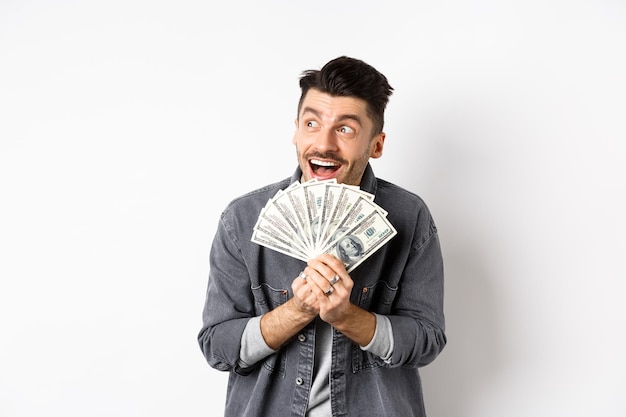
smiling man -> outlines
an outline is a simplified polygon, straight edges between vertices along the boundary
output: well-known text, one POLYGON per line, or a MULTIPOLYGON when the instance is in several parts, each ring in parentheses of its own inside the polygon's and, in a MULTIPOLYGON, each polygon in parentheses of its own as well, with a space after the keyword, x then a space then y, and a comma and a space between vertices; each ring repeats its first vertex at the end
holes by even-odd
POLYGON ((293 140, 299 165, 292 177, 251 192, 232 201, 222 214, 210 253, 210 270, 202 326, 197 340, 210 366, 230 373, 225 410, 226 417, 337 416, 426 416, 418 368, 431 363, 445 347, 443 303, 443 263, 437 230, 427 206, 416 194, 376 177, 369 163, 370 158, 381 158, 385 141, 384 112, 393 90, 385 76, 364 61, 344 56, 330 61, 319 70, 305 71, 300 79, 301 92, 293 140), (297 181, 314 180, 334 179, 339 183, 354 185, 371 194, 397 230, 397 235, 348 275, 343 261, 327 253, 305 262, 252 243, 250 237, 259 214, 268 200, 297 181))

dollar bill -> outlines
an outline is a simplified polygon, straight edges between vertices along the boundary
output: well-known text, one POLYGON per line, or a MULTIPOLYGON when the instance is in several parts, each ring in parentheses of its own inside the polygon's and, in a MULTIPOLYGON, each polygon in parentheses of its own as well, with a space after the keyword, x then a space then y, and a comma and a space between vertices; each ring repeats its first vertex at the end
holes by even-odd
POLYGON ((263 210, 253 230, 262 232, 266 236, 273 238, 278 243, 298 251, 308 257, 308 248, 305 243, 301 239, 299 233, 292 228, 286 219, 281 216, 281 213, 272 203, 263 210))
POLYGON ((293 207, 287 191, 283 191, 278 193, 270 202, 264 211, 264 214, 270 214, 275 215, 275 218, 282 218, 288 227, 289 235, 299 246, 306 247, 310 247, 308 242, 307 231, 301 224, 298 219, 297 208, 293 207))
POLYGON ((255 230, 251 238, 252 242, 284 254, 307 262, 310 258, 310 257, 291 245, 288 241, 286 241, 280 236, 269 234, 261 230, 255 230))
POLYGON ((353 270, 393 237, 398 233, 382 213, 378 211, 374 211, 350 228, 343 234, 331 242, 329 246, 324 252, 332 254, 339 258, 344 264, 348 273, 353 270))
POLYGON ((293 209, 294 214, 299 226, 299 229, 302 233, 302 239, 305 246, 310 248, 313 244, 311 234, 311 222, 307 210, 307 203, 305 189, 301 186, 289 187, 285 192, 293 209))
POLYGON ((325 204, 325 188, 328 182, 322 181, 310 181, 302 185, 304 190, 307 206, 307 213, 310 224, 310 230, 311 248, 314 252, 317 245, 317 241, 319 238, 322 212, 325 204))

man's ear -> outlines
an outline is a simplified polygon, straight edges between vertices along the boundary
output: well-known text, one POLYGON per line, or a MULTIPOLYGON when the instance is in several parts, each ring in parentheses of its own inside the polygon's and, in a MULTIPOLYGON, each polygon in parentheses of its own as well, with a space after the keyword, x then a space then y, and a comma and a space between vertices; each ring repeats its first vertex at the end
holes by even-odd
POLYGON ((292 140, 292 144, 296 145, 296 135, 298 128, 298 119, 297 117, 294 121, 295 129, 294 134, 292 140))
POLYGON ((381 132, 372 139, 372 141, 370 149, 370 157, 373 158, 378 158, 382 156, 383 152, 384 143, 386 136, 385 132, 381 132))

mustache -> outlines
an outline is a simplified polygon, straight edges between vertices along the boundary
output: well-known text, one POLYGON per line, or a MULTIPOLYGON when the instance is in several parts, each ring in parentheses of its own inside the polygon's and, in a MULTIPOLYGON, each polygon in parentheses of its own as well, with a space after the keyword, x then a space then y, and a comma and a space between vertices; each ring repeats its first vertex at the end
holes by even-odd
POLYGON ((346 161, 335 154, 331 152, 327 153, 313 152, 305 155, 305 158, 308 160, 316 158, 316 159, 320 159, 331 160, 339 163, 343 165, 347 162, 346 161))

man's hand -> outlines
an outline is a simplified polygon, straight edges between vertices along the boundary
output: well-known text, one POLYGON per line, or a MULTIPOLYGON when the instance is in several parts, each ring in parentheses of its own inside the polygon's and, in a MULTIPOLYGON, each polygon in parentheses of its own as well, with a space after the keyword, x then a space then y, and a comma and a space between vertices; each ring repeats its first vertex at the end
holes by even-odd
POLYGON ((332 255, 324 254, 316 258, 309 261, 307 267, 304 271, 310 292, 316 298, 319 308, 319 315, 322 320, 332 325, 336 322, 343 320, 348 313, 350 306, 350 296, 353 285, 353 281, 347 272, 342 262, 332 255))
POLYGON ((309 261, 307 268, 303 271, 310 291, 316 299, 320 318, 332 326, 359 345, 364 346, 368 344, 373 337, 376 327, 376 319, 374 315, 356 306, 350 302, 350 296, 354 283, 340 260, 330 254, 324 254, 309 261))
POLYGON ((292 300, 295 308, 307 315, 311 315, 314 317, 318 315, 320 311, 320 305, 319 298, 311 291, 311 287, 307 283, 307 277, 304 271, 292 282, 291 286, 294 296, 292 300))

